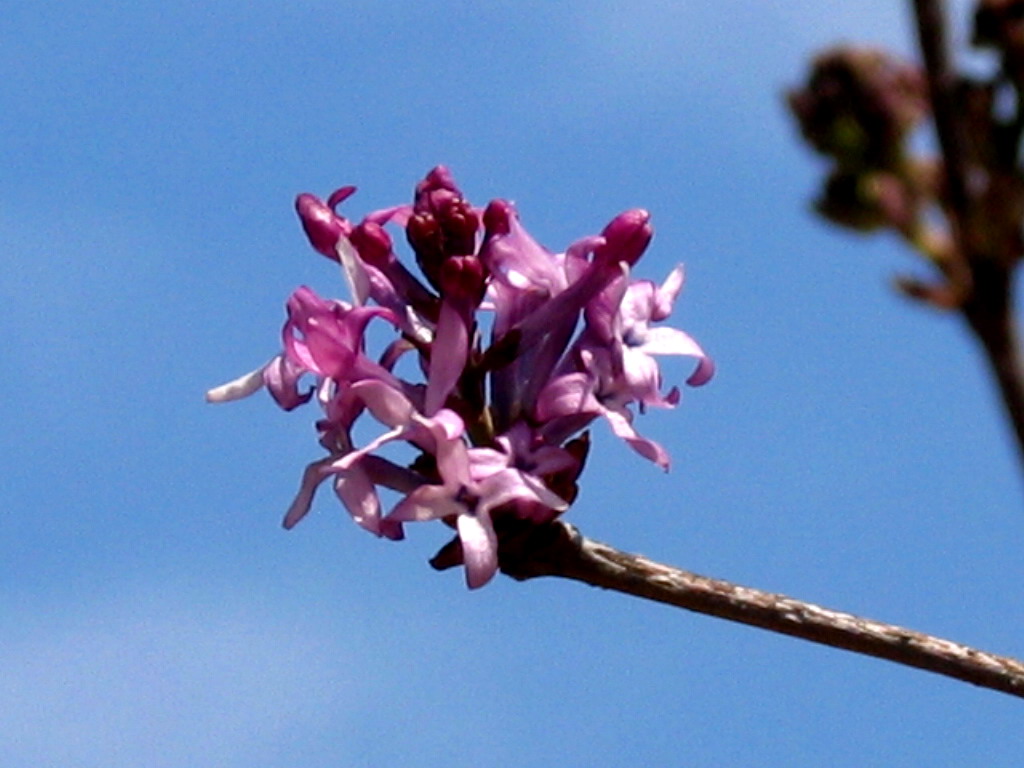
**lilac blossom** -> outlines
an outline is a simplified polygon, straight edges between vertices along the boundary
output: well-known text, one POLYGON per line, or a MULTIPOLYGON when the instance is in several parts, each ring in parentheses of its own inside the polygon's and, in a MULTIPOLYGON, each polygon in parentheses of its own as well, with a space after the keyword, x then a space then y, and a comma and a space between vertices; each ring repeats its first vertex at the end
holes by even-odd
POLYGON ((692 337, 680 330, 666 326, 652 327, 652 323, 666 319, 670 314, 683 284, 684 275, 682 266, 677 266, 660 287, 647 280, 628 282, 628 276, 624 274, 589 304, 585 312, 586 328, 577 345, 577 350, 587 350, 608 381, 603 389, 626 394, 642 406, 671 407, 678 403, 679 391, 675 386, 665 397, 661 393, 662 376, 655 356, 676 355, 695 357, 699 364, 686 383, 692 386, 698 386, 710 380, 714 372, 713 362, 692 337))
POLYGON ((511 465, 516 457, 502 451, 486 448, 469 448, 459 439, 438 443, 436 458, 441 484, 424 484, 413 491, 392 510, 387 519, 402 522, 454 518, 466 568, 467 585, 471 588, 481 587, 492 578, 498 567, 498 544, 491 512, 505 505, 523 504, 550 510, 551 518, 568 507, 567 503, 546 487, 538 478, 511 465))
POLYGON ((632 278, 632 271, 648 247, 653 233, 648 212, 636 208, 617 215, 599 234, 583 236, 560 253, 547 250, 526 231, 512 203, 498 199, 479 209, 468 202, 447 169, 439 165, 416 186, 413 202, 377 209, 354 223, 337 211, 356 191, 344 186, 323 200, 311 194, 298 195, 295 209, 312 248, 340 266, 350 294, 347 300, 324 299, 307 287, 299 287, 287 300, 281 352, 260 368, 207 392, 209 402, 235 401, 265 387, 280 407, 288 411, 313 401, 322 413, 315 424, 324 455, 308 464, 283 524, 291 529, 310 512, 317 489, 328 480, 355 523, 377 536, 399 541, 406 523, 441 519, 457 534, 433 561, 438 568, 462 563, 470 589, 483 586, 500 568, 504 532, 523 525, 542 526, 559 517, 575 499, 589 444, 587 429, 598 418, 638 454, 667 470, 670 458, 662 446, 638 434, 633 421, 647 406, 672 407, 680 401, 676 385, 664 392, 658 357, 694 357, 698 365, 685 383, 695 387, 711 379, 715 367, 690 335, 664 324, 684 284, 680 266, 660 285, 632 278), (400 229, 411 249, 419 276, 397 255, 388 226, 400 229), (352 429, 365 415, 382 425, 377 437, 357 446, 352 429), (379 353, 369 354, 366 330, 373 321, 390 334, 379 353), (412 355, 423 378, 397 374, 396 364, 403 356, 412 355), (379 492, 383 488, 400 495, 390 510, 384 510, 379 492))

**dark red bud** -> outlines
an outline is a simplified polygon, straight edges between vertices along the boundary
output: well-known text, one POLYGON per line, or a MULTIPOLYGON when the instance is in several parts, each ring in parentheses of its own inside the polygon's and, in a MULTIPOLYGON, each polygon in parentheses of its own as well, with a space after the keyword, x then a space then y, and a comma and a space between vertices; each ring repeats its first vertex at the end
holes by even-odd
POLYGON ((328 258, 337 261, 336 246, 340 238, 349 234, 351 227, 347 221, 336 214, 318 198, 308 193, 302 193, 296 199, 295 206, 303 228, 312 246, 320 253, 328 258))
POLYGON ((446 255, 466 255, 473 254, 476 249, 476 236, 479 225, 479 219, 477 215, 465 200, 458 198, 451 201, 440 211, 438 217, 443 236, 443 249, 446 255))
POLYGON ((440 271, 440 279, 441 289, 444 296, 462 303, 470 304, 474 307, 478 306, 484 295, 486 287, 486 269, 478 258, 474 256, 454 256, 445 260, 440 271))
POLYGON ((497 199, 490 202, 484 212, 483 217, 486 238, 509 234, 511 227, 511 221, 515 216, 515 211, 512 205, 508 201, 497 199))
POLYGON ((443 237, 439 223, 430 213, 416 213, 409 220, 406 226, 406 234, 408 242, 415 252, 417 264, 430 284, 436 289, 440 290, 439 279, 440 268, 444 260, 443 237))
POLYGON ((623 261, 632 266, 639 260, 653 236, 653 229, 650 224, 650 214, 644 209, 633 209, 620 214, 605 227, 601 234, 605 240, 604 244, 595 249, 594 257, 595 261, 604 261, 616 264, 623 261))
POLYGON ((424 208, 430 209, 429 204, 426 199, 432 194, 440 190, 446 190, 452 193, 457 197, 462 197, 460 192, 449 169, 440 164, 430 171, 422 181, 418 183, 415 190, 414 205, 417 210, 424 208))
POLYGON ((418 200, 414 207, 418 210, 428 211, 437 214, 441 214, 446 210, 459 201, 461 197, 457 191, 444 188, 429 191, 418 200))
POLYGON ((391 238, 382 226, 374 222, 362 222, 351 231, 350 240, 364 262, 379 269, 385 269, 392 260, 393 256, 393 244, 391 238))

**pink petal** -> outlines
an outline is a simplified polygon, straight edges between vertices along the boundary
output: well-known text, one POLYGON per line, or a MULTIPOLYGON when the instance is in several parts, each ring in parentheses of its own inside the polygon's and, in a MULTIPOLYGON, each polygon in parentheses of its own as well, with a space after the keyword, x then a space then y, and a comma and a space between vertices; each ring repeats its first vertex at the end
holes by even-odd
POLYGON ((479 511, 490 511, 510 502, 519 501, 536 502, 557 511, 562 511, 568 508, 568 504, 562 499, 552 492, 537 478, 515 469, 507 469, 488 478, 478 486, 480 497, 479 511))
POLYGON ((470 458, 468 450, 461 439, 439 440, 435 452, 435 456, 438 470, 446 485, 451 488, 457 488, 472 485, 470 458))
POLYGON ((659 326, 648 330, 641 345, 633 348, 649 355, 688 355, 700 358, 707 356, 695 340, 683 331, 667 326, 659 326))
POLYGON ((284 410, 289 411, 310 400, 313 393, 313 387, 304 393, 300 393, 297 386, 300 378, 307 371, 284 355, 278 355, 269 362, 262 371, 264 384, 275 401, 284 410))
POLYGON ((694 372, 687 380, 687 384, 694 386, 703 385, 713 377, 715 370, 714 363, 692 337, 680 330, 669 327, 660 327, 650 329, 643 344, 633 350, 650 355, 683 355, 697 357, 698 365, 694 372))
POLYGON ((468 332, 465 321, 449 302, 442 302, 437 328, 432 346, 425 404, 426 415, 432 415, 438 411, 457 384, 465 366, 468 353, 468 332))
POLYGON ((308 464, 303 474, 298 493, 287 511, 283 521, 284 529, 291 529, 309 512, 316 490, 326 477, 325 467, 329 462, 329 458, 308 464))
POLYGON ((405 437, 406 427, 398 426, 384 433, 360 449, 347 453, 333 463, 333 468, 342 471, 348 471, 361 460, 371 454, 385 444, 405 437))
POLYGON ((553 379, 541 392, 536 403, 536 414, 538 421, 543 422, 562 416, 599 411, 600 407, 593 395, 593 379, 585 373, 572 373, 553 379))
POLYGON ((629 285, 618 308, 623 328, 632 330, 636 325, 645 326, 650 321, 655 298, 656 288, 650 280, 638 280, 629 285))
POLYGON ((704 356, 699 359, 697 368, 685 382, 691 386, 699 386, 704 384, 710 380, 714 375, 716 369, 713 361, 708 357, 704 356))
POLYGON ((635 348, 623 347, 622 353, 623 376, 628 385, 630 394, 635 398, 643 402, 661 399, 659 391, 661 383, 661 376, 657 361, 652 357, 635 348))
POLYGON ((439 519, 453 515, 458 515, 465 512, 465 507, 452 499, 452 490, 448 487, 440 485, 423 485, 413 491, 395 506, 389 514, 386 519, 398 522, 418 522, 439 519))
POLYGON ((497 540, 489 514, 459 514, 457 521, 457 528, 463 552, 467 585, 471 589, 482 587, 492 579, 498 569, 497 540))
POLYGON ((509 467, 510 458, 509 454, 489 448, 472 448, 468 450, 471 479, 477 482, 509 467))
POLYGON ((334 484, 335 492, 355 522, 365 529, 376 535, 381 536, 380 523, 381 510, 379 500, 374 486, 363 469, 357 465, 349 470, 336 476, 334 484))
POLYGON ((651 319, 657 321, 663 320, 671 314, 674 303, 682 288, 685 277, 683 265, 678 265, 669 275, 660 288, 656 291, 652 305, 651 319))
POLYGON ((635 431, 624 413, 610 409, 606 409, 603 414, 608 421, 614 433, 619 437, 623 439, 638 453, 667 471, 670 463, 668 455, 662 447, 657 443, 642 437, 635 431))
POLYGON ((339 261, 344 275, 349 286, 353 301, 356 306, 364 306, 370 294, 370 278, 363 262, 350 240, 342 235, 338 240, 335 249, 339 261))
POLYGON ((351 392, 362 400, 375 418, 382 423, 390 427, 407 426, 411 421, 415 410, 410 400, 400 391, 391 385, 379 380, 368 379, 352 384, 350 388, 351 392))

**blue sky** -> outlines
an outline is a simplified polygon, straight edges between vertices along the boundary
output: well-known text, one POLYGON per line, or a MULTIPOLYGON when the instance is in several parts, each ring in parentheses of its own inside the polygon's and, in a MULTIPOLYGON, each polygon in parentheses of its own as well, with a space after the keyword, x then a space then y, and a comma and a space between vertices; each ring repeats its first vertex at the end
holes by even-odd
MULTIPOLYGON (((674 318, 714 355, 720 374, 673 412, 645 416, 640 430, 666 444, 675 463, 665 476, 599 429, 580 498, 567 517, 591 536, 680 566, 1024 657, 1024 485, 979 356, 957 320, 910 305, 887 288, 892 275, 918 267, 888 238, 858 238, 823 227, 807 211, 823 168, 797 142, 779 98, 815 49, 838 40, 871 40, 909 51, 903 3, 600 2, 38 3, 8 9, 0 33, 0 127, 3 336, 0 531, 0 764, 7 766, 463 766, 778 765, 901 766, 1017 765, 1024 746, 1017 700, 914 671, 559 581, 496 582, 470 594, 456 571, 437 575, 424 562, 447 537, 443 527, 421 526, 401 545, 376 540, 354 527, 327 494, 294 532, 278 526, 305 464, 318 456, 309 410, 283 415, 265 396, 218 408, 202 403, 204 389, 258 365, 276 350, 285 297, 298 284, 343 296, 339 274, 307 247, 291 208, 294 194, 357 184, 353 214, 404 200, 429 167, 446 162, 473 201, 512 198, 536 238, 558 250, 630 206, 650 209, 657 235, 638 272, 657 281, 683 261, 689 278, 674 318)), ((677 381, 690 371, 682 363, 666 370, 677 381)))

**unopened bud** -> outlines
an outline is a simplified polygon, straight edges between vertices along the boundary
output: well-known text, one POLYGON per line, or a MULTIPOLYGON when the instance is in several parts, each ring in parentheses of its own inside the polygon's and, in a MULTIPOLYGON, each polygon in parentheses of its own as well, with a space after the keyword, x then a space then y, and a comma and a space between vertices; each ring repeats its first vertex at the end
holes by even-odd
POLYGON ((439 277, 441 266, 444 260, 443 240, 440 226, 433 215, 425 212, 412 214, 406 226, 406 237, 416 256, 416 260, 423 274, 431 285, 436 289, 440 290, 439 277))
POLYGON ((485 229, 485 240, 495 236, 507 235, 511 230, 511 222, 516 216, 514 208, 507 200, 496 199, 489 203, 483 214, 483 222, 485 229))
POLYGON ((365 221, 354 227, 350 235, 350 240, 364 262, 383 271, 393 259, 393 244, 391 238, 382 226, 374 222, 365 221))
POLYGON ((336 261, 338 257, 335 249, 339 240, 349 234, 351 227, 347 221, 340 217, 320 199, 311 194, 303 193, 296 198, 295 207, 306 235, 314 249, 326 257, 336 261))
POLYGON ((486 289, 486 270, 480 259, 474 256, 454 256, 449 258, 443 263, 440 274, 441 291, 444 296, 466 306, 477 307, 482 300, 486 289))
POLYGON ((611 221, 600 234, 605 242, 594 250, 594 261, 614 264, 625 262, 631 267, 639 260, 653 236, 653 229, 650 223, 650 214, 644 209, 632 209, 621 214, 611 221))

